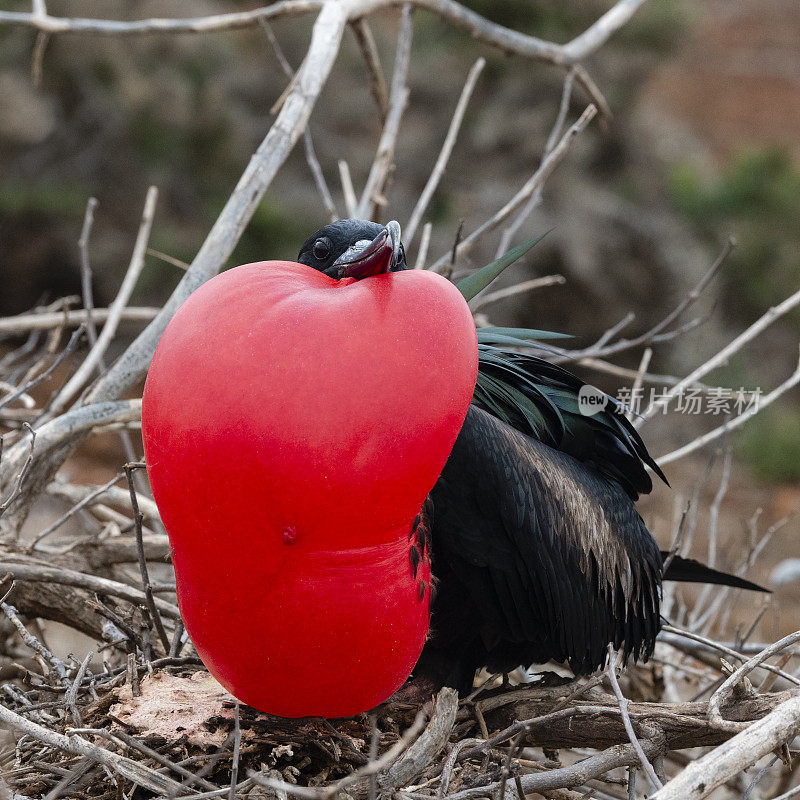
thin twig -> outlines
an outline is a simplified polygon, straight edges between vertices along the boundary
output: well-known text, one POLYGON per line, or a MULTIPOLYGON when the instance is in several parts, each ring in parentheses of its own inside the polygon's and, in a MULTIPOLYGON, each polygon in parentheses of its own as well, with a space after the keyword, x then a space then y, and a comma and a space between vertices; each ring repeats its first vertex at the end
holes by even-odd
MULTIPOLYGON (((543 160, 539 167, 531 177, 507 204, 463 240, 458 246, 456 255, 460 257, 467 254, 483 236, 495 229, 531 196, 540 185, 544 183, 566 154, 574 138, 583 131, 597 112, 595 106, 591 105, 586 108, 581 116, 564 134, 556 147, 543 160)), ((450 257, 449 253, 444 255, 432 265, 431 270, 439 271, 447 264, 450 257)))
MULTIPOLYGON (((645 0, 620 0, 587 29, 568 43, 560 45, 527 35, 492 22, 453 0, 415 0, 414 5, 427 9, 454 25, 465 30, 474 38, 508 53, 561 65, 580 63, 603 45, 611 35, 624 26, 645 0)), ((318 12, 325 8, 325 0, 282 0, 269 6, 247 11, 185 19, 161 18, 126 21, 40 16, 28 13, 0 11, 0 23, 33 28, 54 34, 69 32, 121 36, 140 35, 152 33, 200 33, 248 27, 258 24, 260 20, 318 12)), ((397 4, 398 0, 357 0, 347 3, 346 11, 351 19, 356 19, 380 9, 397 4)))
POLYGON ((95 323, 92 283, 92 275, 91 264, 88 251, 89 239, 94 219, 94 213, 98 203, 96 198, 90 197, 87 203, 84 219, 78 244, 80 253, 81 271, 81 283, 83 303, 85 311, 86 328, 90 347, 94 347, 97 340, 97 331, 95 323))
MULTIPOLYGON (((0 318, 0 335, 12 335, 35 331, 50 330, 56 325, 61 324, 65 327, 80 326, 85 320, 87 315, 85 310, 66 310, 58 313, 50 312, 34 312, 11 317, 0 318)), ((123 310, 120 320, 150 322, 159 312, 159 308, 145 307, 129 307, 123 310)), ((110 308, 94 308, 90 315, 93 321, 103 323, 108 319, 110 308)))
POLYGON ((356 215, 357 200, 353 185, 348 163, 342 158, 338 163, 339 172, 346 212, 349 218, 354 218, 356 215))
POLYGON ((384 193, 389 174, 393 164, 393 160, 400 122, 408 100, 409 92, 407 83, 413 30, 411 5, 405 4, 402 11, 387 117, 373 163, 360 199, 355 211, 355 218, 367 218, 372 208, 372 217, 377 216, 377 209, 385 204, 384 193))
POLYGON ((239 763, 241 739, 240 716, 240 705, 238 700, 236 700, 234 710, 234 741, 233 756, 231 770, 231 780, 228 800, 235 800, 236 790, 238 779, 239 763))
POLYGON ((426 263, 429 246, 431 238, 432 228, 432 223, 428 222, 423 225, 422 233, 415 263, 414 269, 424 269, 426 263))
POLYGON ((414 237, 425 212, 445 170, 461 127, 468 103, 481 72, 485 66, 485 59, 481 57, 473 65, 468 74, 455 109, 446 135, 432 172, 413 210, 409 221, 403 230, 406 245, 410 244, 414 237))
MULTIPOLYGON (((59 584, 81 588, 104 595, 117 597, 138 605, 146 603, 144 592, 121 582, 58 567, 54 567, 37 564, 19 563, 7 560, 0 562, 0 574, 11 573, 15 580, 59 584)), ((180 615, 177 606, 160 598, 155 598, 154 602, 161 614, 171 619, 178 619, 180 615)))
POLYGON ((149 577, 143 542, 142 522, 143 516, 140 511, 133 478, 133 470, 144 467, 144 463, 128 463, 123 466, 129 486, 131 505, 133 510, 138 554, 138 559, 144 592, 148 609, 162 645, 165 656, 170 654, 170 640, 167 634, 157 607, 150 582, 149 577))
MULTIPOLYGON (((575 69, 573 68, 568 71, 564 81, 559 109, 556 119, 546 142, 543 154, 543 160, 555 148, 562 135, 570 105, 575 77, 575 69)), ((511 242, 519 229, 532 212, 541 202, 544 184, 542 182, 533 194, 513 222, 506 228, 501 237, 496 253, 494 258, 499 258, 509 250, 511 242)))
POLYGON ((32 540, 26 549, 26 553, 30 553, 35 549, 39 542, 53 533, 69 520, 73 516, 96 499, 126 475, 123 472, 116 475, 109 481, 105 484, 96 488, 90 492, 81 500, 60 517, 48 526, 32 540))
POLYGON ((800 384, 800 361, 795 371, 790 377, 752 407, 718 427, 702 435, 685 445, 656 459, 660 467, 686 456, 734 430, 741 426, 774 402, 784 394, 800 384))
MULTIPOLYGON (((303 136, 306 159, 331 222, 339 218, 337 210, 317 157, 310 128, 307 123, 303 136)), ((261 24, 272 46, 280 65, 287 77, 294 79, 295 73, 284 53, 274 32, 266 20, 261 20, 261 24)))
POLYGON ((80 713, 77 706, 78 693, 81 687, 82 681, 90 662, 95 654, 95 651, 90 651, 84 658, 65 696, 65 703, 72 713, 74 725, 78 727, 82 726, 82 721, 80 713))
POLYGON ((725 347, 701 365, 694 370, 655 402, 651 402, 639 419, 640 424, 650 418, 662 405, 718 367, 728 362, 731 357, 778 319, 788 313, 800 304, 800 289, 777 306, 771 308, 725 347))
POLYGON ((629 739, 636 752, 643 769, 654 789, 659 790, 663 785, 656 775, 653 767, 644 752, 638 738, 635 733, 628 711, 628 701, 623 694, 618 682, 616 674, 617 655, 612 644, 608 644, 608 661, 606 671, 618 702, 624 726, 629 739))
POLYGON ((368 22, 363 18, 358 18, 352 21, 351 26, 366 66, 370 81, 370 89, 379 112, 381 126, 385 125, 389 108, 389 94, 375 40, 368 22))
POLYGON ((66 682, 68 673, 64 662, 54 656, 48 648, 27 630, 18 617, 16 608, 5 602, 1 602, 0 608, 16 629, 18 634, 25 644, 44 659, 55 671, 62 683, 66 682))
POLYGON ((50 407, 51 413, 59 413, 90 379, 94 371, 99 365, 116 332, 121 316, 122 309, 126 306, 144 266, 146 249, 152 227, 158 194, 157 188, 151 186, 148 191, 137 237, 128 269, 117 294, 109 309, 109 316, 100 335, 79 368, 55 398, 50 407))
POLYGON ((23 423, 23 427, 30 433, 30 442, 27 457, 17 476, 16 482, 10 494, 0 505, 0 516, 6 512, 12 503, 21 493, 23 483, 33 461, 33 456, 37 433, 28 423, 23 423))
POLYGON ((66 346, 47 369, 29 381, 24 385, 15 391, 3 398, 0 402, 0 409, 1 409, 28 393, 38 385, 49 378, 55 370, 74 349, 83 334, 85 329, 82 323, 75 332, 73 332, 66 346))
POLYGON ((567 282, 563 275, 554 274, 528 280, 483 295, 479 293, 470 303, 470 308, 474 313, 491 304, 503 299, 554 285, 562 285, 567 282))

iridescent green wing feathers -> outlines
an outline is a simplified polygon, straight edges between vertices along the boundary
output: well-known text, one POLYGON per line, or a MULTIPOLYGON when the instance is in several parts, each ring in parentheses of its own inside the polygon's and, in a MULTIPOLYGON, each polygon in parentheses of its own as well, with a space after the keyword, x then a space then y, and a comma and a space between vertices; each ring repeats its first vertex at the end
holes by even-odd
POLYGON ((622 413, 619 403, 610 396, 604 409, 591 417, 581 412, 578 396, 584 382, 563 368, 537 357, 486 344, 479 344, 479 372, 473 400, 474 404, 523 433, 572 456, 620 484, 632 499, 653 489, 646 465, 666 483, 665 476, 650 455, 636 430, 622 413))
MULTIPOLYGON (((479 355, 479 372, 473 400, 474 404, 520 431, 554 448, 567 453, 619 483, 632 499, 652 490, 652 482, 647 472, 648 466, 666 483, 665 476, 650 455, 637 432, 624 415, 618 402, 609 397, 604 409, 590 416, 580 412, 578 397, 584 382, 563 368, 539 358, 516 350, 535 347, 541 351, 550 350, 541 340, 563 338, 563 334, 521 328, 491 328, 478 329, 479 355)), ((539 236, 514 248, 500 258, 471 274, 456 284, 468 302, 544 237, 539 236)))

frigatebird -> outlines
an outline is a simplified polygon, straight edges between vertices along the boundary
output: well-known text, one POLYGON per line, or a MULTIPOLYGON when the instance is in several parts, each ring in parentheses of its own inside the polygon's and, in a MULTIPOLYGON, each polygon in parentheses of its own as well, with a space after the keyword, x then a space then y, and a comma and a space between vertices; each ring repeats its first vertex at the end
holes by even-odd
MULTIPOLYGON (((410 546, 411 568, 416 572, 421 554, 430 554, 436 592, 431 614, 431 631, 414 675, 468 692, 479 667, 498 673, 549 661, 566 662, 577 676, 603 667, 609 642, 627 658, 646 660, 651 655, 662 621, 659 608, 662 580, 712 583, 759 591, 762 587, 659 549, 633 503, 653 488, 648 469, 666 483, 665 477, 615 399, 608 397, 604 408, 591 416, 581 412, 579 398, 584 382, 564 368, 530 353, 531 340, 545 338, 544 332, 489 327, 478 331, 479 369, 473 400, 448 461, 422 509, 410 546)), ((297 260, 338 280, 408 269, 398 224, 346 219, 322 227, 303 244, 297 260)))

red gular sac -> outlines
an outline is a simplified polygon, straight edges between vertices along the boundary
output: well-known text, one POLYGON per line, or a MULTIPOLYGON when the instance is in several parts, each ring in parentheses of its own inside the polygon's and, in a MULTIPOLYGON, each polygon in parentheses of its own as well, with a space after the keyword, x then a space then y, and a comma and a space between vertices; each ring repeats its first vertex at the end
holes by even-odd
POLYGON ((475 326, 465 301, 452 283, 428 271, 407 271, 338 280, 295 262, 266 262, 242 266, 219 275, 196 290, 172 318, 156 350, 143 395, 142 426, 149 477, 171 543, 181 613, 196 650, 212 674, 240 700, 260 710, 285 717, 354 715, 380 704, 403 684, 418 658, 428 631, 431 581, 427 549, 418 542, 417 517, 452 448, 472 399, 478 360, 475 326))

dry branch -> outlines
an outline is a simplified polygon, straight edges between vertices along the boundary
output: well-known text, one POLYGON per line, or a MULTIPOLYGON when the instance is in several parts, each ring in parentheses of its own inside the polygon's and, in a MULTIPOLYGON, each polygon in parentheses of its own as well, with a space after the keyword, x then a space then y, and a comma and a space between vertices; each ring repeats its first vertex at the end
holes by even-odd
MULTIPOLYGON (((537 170, 509 202, 489 219, 456 245, 453 252, 457 258, 466 255, 482 237, 494 230, 533 194, 547 179, 566 154, 573 140, 589 123, 597 113, 595 106, 590 105, 584 111, 577 121, 566 131, 556 146, 545 156, 537 170)), ((439 258, 430 268, 435 271, 440 271, 451 262, 451 254, 448 253, 439 258)))
MULTIPOLYGON (((11 335, 27 333, 36 330, 50 330, 59 325, 66 327, 78 326, 87 320, 87 312, 82 310, 66 310, 62 312, 34 312, 11 317, 0 318, 0 335, 11 335)), ((160 309, 147 307, 131 307, 123 309, 120 315, 120 320, 143 322, 150 322, 158 313, 160 309)), ((94 308, 88 314, 95 323, 103 323, 107 321, 111 309, 103 308, 94 308)))
POLYGON ((444 172, 456 141, 468 104, 478 78, 485 65, 485 59, 479 58, 469 71, 463 88, 455 109, 446 135, 432 172, 413 210, 408 223, 403 230, 406 247, 410 245, 426 210, 444 172))
MULTIPOLYGON (((585 31, 570 42, 560 45, 527 35, 492 22, 453 0, 414 0, 413 5, 430 11, 452 24, 465 30, 474 38, 508 53, 561 65, 568 65, 582 61, 602 46, 614 33, 625 25, 645 0, 621 0, 585 31)), ((102 20, 86 18, 66 18, 20 12, 0 11, 0 23, 33 28, 48 34, 73 33, 124 36, 158 33, 201 33, 255 26, 261 21, 322 11, 332 0, 282 0, 269 6, 250 11, 186 19, 157 18, 133 21, 102 20)), ((381 9, 403 4, 404 0, 342 0, 349 18, 355 20, 381 9)))
POLYGON ((392 167, 395 148, 399 132, 399 125, 409 98, 408 77, 413 29, 411 6, 407 4, 403 6, 388 110, 380 141, 361 197, 353 215, 357 218, 375 218, 379 210, 386 202, 384 195, 385 187, 392 167))
POLYGON ((689 765, 659 791, 652 796, 651 800, 699 800, 709 795, 714 789, 773 751, 793 739, 800 731, 800 696, 795 696, 782 703, 764 718, 749 726, 727 742, 689 765))

